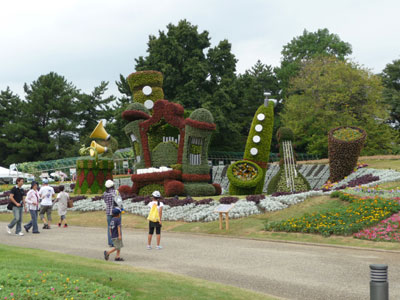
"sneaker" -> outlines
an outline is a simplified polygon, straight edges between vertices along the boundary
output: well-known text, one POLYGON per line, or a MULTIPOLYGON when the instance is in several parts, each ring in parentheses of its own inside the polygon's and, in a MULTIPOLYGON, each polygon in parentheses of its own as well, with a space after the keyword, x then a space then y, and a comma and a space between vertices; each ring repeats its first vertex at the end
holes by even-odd
POLYGON ((161 246, 156 246, 156 250, 160 250, 164 247, 161 246))
POLYGON ((66 224, 65 223, 63 227, 66 228, 69 226, 66 224))
POLYGON ((8 234, 11 234, 11 229, 7 226, 6 225, 8 234))
POLYGON ((147 245, 147 250, 151 250, 153 248, 149 245, 147 245))
POLYGON ((121 257, 117 257, 119 258, 116 258, 113 260, 118 261, 123 261, 125 260, 121 257))
POLYGON ((61 227, 61 223, 58 223, 58 227, 61 227))
POLYGON ((23 236, 25 235, 21 232, 20 232, 17 234, 15 235, 23 236))
POLYGON ((28 233, 29 231, 30 230, 26 228, 28 227, 24 226, 25 231, 28 233))
POLYGON ((34 234, 40 234, 39 230, 38 232, 31 232, 34 234))
POLYGON ((104 256, 105 260, 108 260, 109 258, 109 254, 107 254, 107 251, 104 251, 104 256))
POLYGON ((48 224, 44 224, 43 227, 43 229, 48 229, 48 224))

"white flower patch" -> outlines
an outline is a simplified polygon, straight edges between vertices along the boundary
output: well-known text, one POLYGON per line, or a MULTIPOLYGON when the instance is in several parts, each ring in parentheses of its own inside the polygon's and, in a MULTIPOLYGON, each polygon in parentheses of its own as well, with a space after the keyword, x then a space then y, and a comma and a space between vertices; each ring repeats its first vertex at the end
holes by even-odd
POLYGON ((246 217, 255 214, 261 214, 262 212, 257 206, 254 202, 248 201, 244 199, 241 199, 236 202, 234 206, 229 212, 229 217, 232 218, 237 218, 246 217))
POLYGON ((281 210, 288 207, 288 205, 280 202, 281 201, 276 200, 271 197, 266 197, 266 198, 260 201, 259 206, 263 209, 268 212, 276 211, 277 210, 281 210))

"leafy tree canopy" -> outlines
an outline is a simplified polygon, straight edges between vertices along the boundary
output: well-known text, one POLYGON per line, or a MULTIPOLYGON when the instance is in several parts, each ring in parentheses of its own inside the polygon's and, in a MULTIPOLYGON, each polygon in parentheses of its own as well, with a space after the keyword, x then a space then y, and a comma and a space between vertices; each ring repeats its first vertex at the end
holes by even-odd
POLYGON ((391 63, 387 64, 381 75, 385 89, 384 88, 383 96, 385 101, 390 107, 391 122, 398 130, 400 127, 400 58, 399 60, 395 60, 391 63))
POLYGON ((382 85, 379 77, 356 65, 333 57, 321 57, 303 62, 298 76, 291 81, 290 96, 286 101, 282 116, 282 121, 285 126, 292 128, 295 134, 296 143, 301 151, 319 155, 327 156, 327 135, 330 129, 340 126, 359 126, 367 131, 368 135, 366 146, 363 152, 365 154, 390 153, 393 146, 394 131, 384 122, 388 117, 386 106, 381 99, 382 85))

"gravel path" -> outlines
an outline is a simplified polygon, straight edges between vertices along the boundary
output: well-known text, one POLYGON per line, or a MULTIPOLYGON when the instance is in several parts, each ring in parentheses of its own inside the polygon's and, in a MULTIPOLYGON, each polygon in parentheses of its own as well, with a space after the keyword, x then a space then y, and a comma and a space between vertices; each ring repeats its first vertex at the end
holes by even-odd
MULTIPOLYGON (((123 264, 175 273, 236 286, 288 299, 369 299, 369 263, 384 263, 389 265, 390 299, 400 299, 400 253, 305 245, 210 236, 173 233, 162 233, 163 250, 146 250, 147 235, 145 231, 123 229, 123 237, 125 246, 122 250, 122 255, 126 260, 123 264)), ((80 227, 58 228, 54 227, 50 230, 43 230, 40 235, 27 234, 23 237, 6 234, 6 223, 0 223, 0 240, 4 244, 41 249, 92 258, 103 259, 103 252, 106 248, 105 229, 80 227)))

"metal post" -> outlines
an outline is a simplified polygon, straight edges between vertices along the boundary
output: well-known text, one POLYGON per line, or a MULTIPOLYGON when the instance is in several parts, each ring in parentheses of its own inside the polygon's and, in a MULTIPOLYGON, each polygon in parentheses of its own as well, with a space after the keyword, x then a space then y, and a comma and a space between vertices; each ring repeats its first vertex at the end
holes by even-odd
POLYGON ((388 266, 383 264, 373 264, 371 265, 370 266, 370 275, 371 279, 370 284, 370 300, 388 300, 389 298, 388 277, 388 266))

